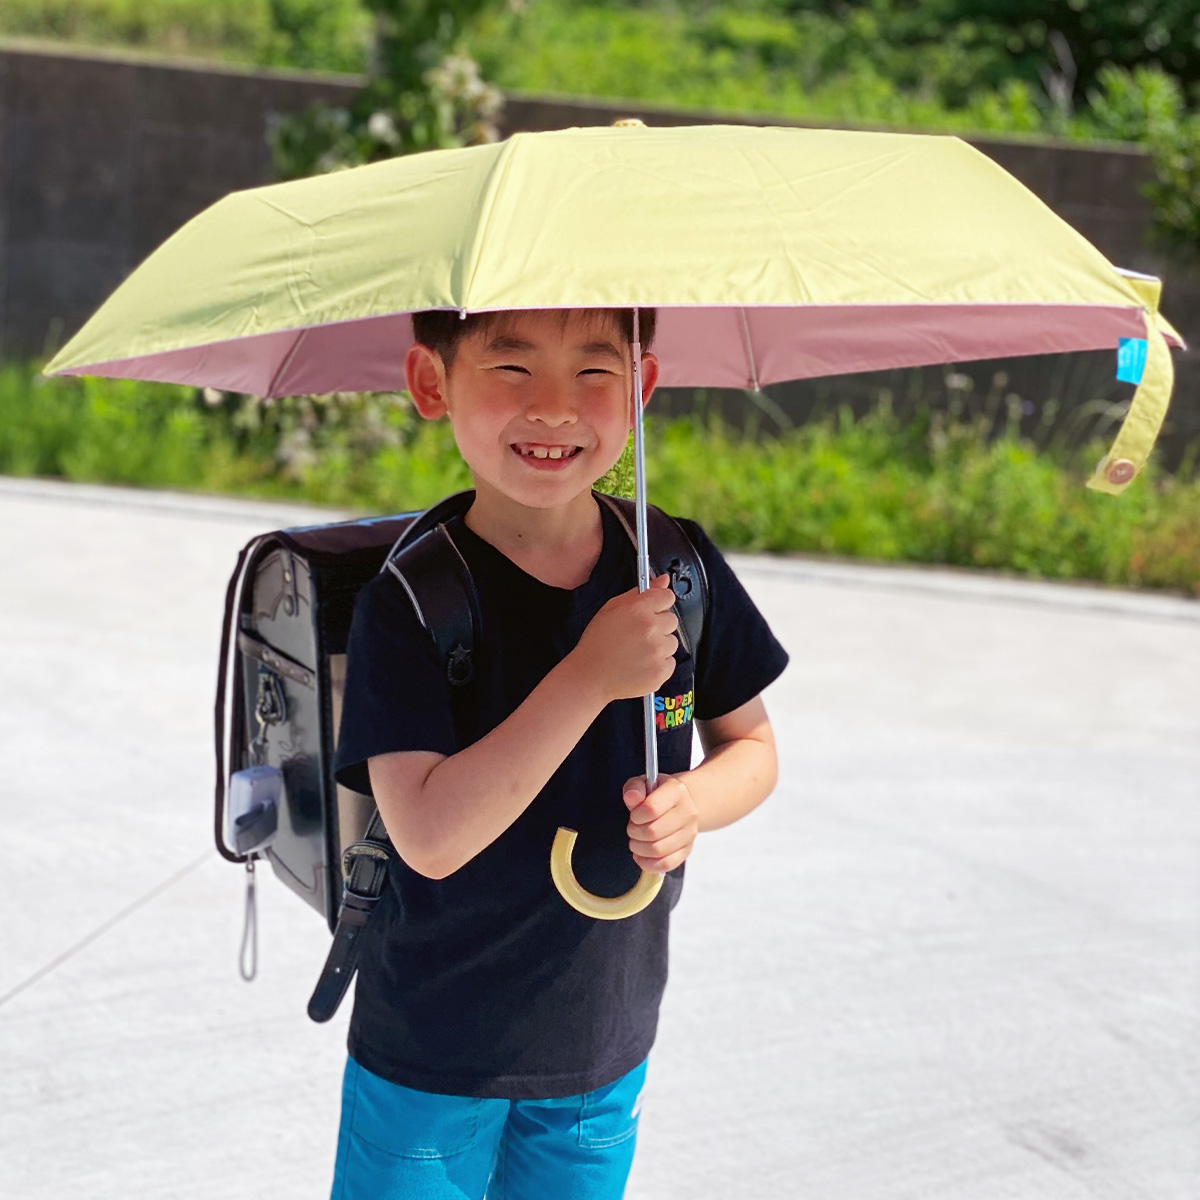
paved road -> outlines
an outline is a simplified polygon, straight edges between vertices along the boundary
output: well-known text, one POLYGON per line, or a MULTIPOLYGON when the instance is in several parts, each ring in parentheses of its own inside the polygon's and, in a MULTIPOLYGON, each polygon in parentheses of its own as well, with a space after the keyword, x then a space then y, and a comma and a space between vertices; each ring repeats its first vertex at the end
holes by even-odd
MULTIPOLYGON (((740 558, 734 563, 794 658, 767 698, 782 748, 779 792, 750 819, 700 842, 675 924, 672 970, 629 1193, 631 1200, 792 1197, 816 1200, 1195 1200, 1200 1181, 1200 604, 921 571, 740 558)), ((327 940, 318 918, 271 878, 261 886, 261 977, 250 987, 236 976, 242 879, 211 850, 210 706, 223 586, 237 547, 257 531, 308 516, 292 508, 0 480, 0 745, 5 765, 0 873, 6 882, 0 945, 0 1195, 30 1200, 327 1196, 347 1017, 317 1028, 303 1009, 327 940)))

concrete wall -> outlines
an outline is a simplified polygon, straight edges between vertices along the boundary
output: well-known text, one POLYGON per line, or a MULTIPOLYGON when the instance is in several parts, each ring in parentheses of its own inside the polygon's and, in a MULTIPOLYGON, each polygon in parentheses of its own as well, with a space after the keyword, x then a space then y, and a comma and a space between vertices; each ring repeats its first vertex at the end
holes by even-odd
POLYGON ((0 355, 40 353, 48 339, 58 345, 75 331, 109 292, 151 251, 185 221, 230 190, 261 183, 268 178, 269 158, 264 136, 269 113, 297 111, 314 101, 338 101, 354 93, 354 84, 190 66, 9 50, 0 52, 0 355))
MULTIPOLYGON (((357 90, 357 79, 103 56, 0 48, 0 355, 36 354, 67 339, 135 265, 182 223, 228 191, 265 182, 270 169, 265 134, 271 114, 297 112, 313 102, 344 102, 357 90)), ((1152 174, 1148 156, 1135 149, 972 139, 975 145, 1005 167, 1119 265, 1165 276, 1165 309, 1192 344, 1200 348, 1200 272, 1185 273, 1148 248, 1149 205, 1139 190, 1152 174)), ((618 116, 639 116, 649 124, 688 124, 714 120, 712 114, 648 106, 513 96, 505 109, 505 132, 609 123, 618 116)), ((1187 418, 1200 390, 1200 352, 1181 356, 1176 413, 1187 418)))

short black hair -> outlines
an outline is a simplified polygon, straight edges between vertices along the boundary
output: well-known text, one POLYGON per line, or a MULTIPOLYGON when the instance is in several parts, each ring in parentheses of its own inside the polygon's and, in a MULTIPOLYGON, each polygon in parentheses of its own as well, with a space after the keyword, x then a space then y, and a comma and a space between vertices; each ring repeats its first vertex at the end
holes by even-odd
MULTIPOLYGON (((452 365, 459 343, 472 333, 485 331, 499 321, 523 310, 505 310, 475 313, 469 313, 464 317, 456 310, 428 310, 412 313, 414 340, 436 351, 448 368, 452 365)), ((564 325, 573 312, 581 311, 610 316, 627 343, 631 343, 633 336, 633 310, 628 308, 558 309, 564 325)), ((643 351, 649 351, 655 334, 657 310, 653 308, 638 308, 640 343, 643 351)))

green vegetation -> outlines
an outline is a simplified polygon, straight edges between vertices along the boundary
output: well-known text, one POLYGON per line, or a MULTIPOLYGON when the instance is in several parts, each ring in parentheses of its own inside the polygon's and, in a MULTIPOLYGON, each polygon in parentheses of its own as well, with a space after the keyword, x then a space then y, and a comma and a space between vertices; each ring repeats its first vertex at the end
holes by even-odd
POLYGON ((497 141, 500 133, 493 119, 504 104, 500 90, 482 79, 476 62, 460 49, 464 31, 493 0, 362 0, 372 16, 374 35, 367 81, 348 107, 312 106, 307 112, 276 120, 270 135, 276 177, 293 179, 418 151, 497 141))
MULTIPOLYGON (((857 422, 844 411, 771 439, 754 440, 703 417, 650 422, 647 445, 650 499, 702 521, 724 547, 987 567, 1045 577, 1178 589, 1200 595, 1200 480, 1191 469, 1170 477, 1151 471, 1117 499, 1086 491, 1081 484, 1102 448, 1044 453, 982 416, 970 422, 927 411, 902 422, 883 404, 857 422)), ((364 395, 305 398, 271 403, 171 386, 91 379, 42 381, 26 366, 0 369, 0 472, 297 499, 366 511, 389 512, 421 507, 470 482, 444 422, 423 423, 402 396, 364 395)), ((628 462, 617 471, 628 488, 628 462)))
POLYGON ((368 394, 294 398, 274 402, 177 386, 90 377, 48 380, 35 375, 32 367, 10 364, 0 368, 0 474, 60 477, 71 480, 188 489, 264 497, 303 499, 336 506, 392 511, 425 506, 470 482, 456 451, 447 425, 421 422, 401 397, 368 394))
POLYGON ((1142 138, 1147 130, 1135 120, 1116 128, 1101 111, 1110 89, 1125 80, 1193 81, 1200 79, 1200 13, 1192 0, 918 0, 744 0, 736 6, 709 0, 531 0, 527 5, 490 6, 469 41, 486 73, 505 87, 538 91, 578 92, 745 111, 757 110, 810 119, 1085 137, 1142 138))
POLYGON ((1086 491, 1082 482, 1103 451, 1097 443, 1063 459, 1005 434, 990 440, 983 424, 961 425, 928 410, 915 422, 900 423, 885 407, 856 422, 835 417, 756 444, 721 430, 682 420, 656 432, 650 494, 671 497, 725 546, 784 552, 797 551, 998 569, 1047 578, 1097 580, 1113 584, 1181 588, 1200 595, 1200 482, 1179 477, 1143 477, 1118 499, 1086 491))
POLYGON ((0 34, 54 40, 78 45, 131 48, 171 55, 207 57, 274 67, 355 72, 363 70, 369 30, 369 14, 357 0, 5 0, 0 9, 0 34))
POLYGON ((487 135, 496 100, 485 81, 513 90, 602 96, 734 112, 763 112, 803 120, 901 128, 1129 140, 1151 148, 1158 175, 1152 191, 1158 233, 1167 246, 1195 253, 1200 243, 1200 10, 1194 0, 742 0, 736 6, 716 0, 64 0, 6 0, 0 11, 0 32, 99 45, 119 45, 280 66, 370 72, 372 84, 352 108, 282 124, 274 133, 276 159, 283 177, 487 135))
POLYGON ((847 6, 844 14, 825 13, 817 3, 785 12, 768 0, 736 7, 702 4, 570 3, 566 0, 535 0, 523 11, 491 11, 470 41, 483 70, 503 87, 536 92, 591 94, 735 112, 757 111, 805 119, 890 126, 1038 132, 1046 125, 1031 88, 1023 80, 999 80, 994 86, 970 84, 983 67, 951 30, 938 42, 914 48, 891 43, 888 21, 874 4, 847 6))
POLYGON ((1092 95, 1104 89, 1104 76, 1141 70, 1179 80, 1200 80, 1200 12, 1192 0, 889 0, 683 0, 464 0, 437 4, 423 0, 30 0, 7 0, 0 10, 0 33, 222 57, 268 65, 359 71, 367 69, 369 33, 374 29, 377 67, 398 79, 434 64, 420 60, 431 42, 459 41, 479 59, 487 75, 508 87, 646 99, 822 118, 912 124, 1137 137, 1138 131, 1117 132, 1092 119, 1092 95))
POLYGON ((1157 235, 1166 247, 1194 254, 1200 249, 1200 13, 1193 0, 860 0, 747 0, 735 7, 714 2, 611 0, 530 0, 529 5, 488 8, 467 41, 484 74, 504 88, 534 92, 585 93, 701 109, 768 113, 801 120, 923 130, 1133 141, 1151 148, 1158 177, 1151 190, 1157 235))

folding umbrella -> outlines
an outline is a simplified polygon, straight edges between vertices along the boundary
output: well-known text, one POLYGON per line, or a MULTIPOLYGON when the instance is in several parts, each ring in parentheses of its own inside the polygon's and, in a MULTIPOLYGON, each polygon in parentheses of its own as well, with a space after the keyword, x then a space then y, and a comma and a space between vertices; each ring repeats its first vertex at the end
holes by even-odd
MULTIPOLYGON (((759 388, 777 381, 893 367, 1062 351, 1119 349, 1125 376, 1139 383, 1124 423, 1088 486, 1117 495, 1143 467, 1164 417, 1174 377, 1169 347, 1183 342, 1158 311, 1159 281, 1120 270, 995 163, 954 136, 715 126, 652 129, 629 121, 616 127, 519 134, 495 145, 423 153, 338 173, 230 194, 188 223, 141 265, 46 368, 46 374, 89 374, 176 382, 269 396, 401 388, 413 311, 655 307, 661 385, 759 388)), ((645 875, 627 896, 605 899, 580 890, 570 870, 571 832, 560 830, 552 855, 552 875, 567 901, 598 918, 623 917, 650 902, 662 877, 645 875)), ((640 586, 648 586, 640 377, 636 352, 634 394, 640 586)), ((646 772, 652 786, 657 774, 652 697, 645 697, 646 772)))

